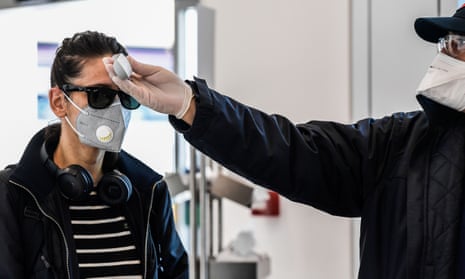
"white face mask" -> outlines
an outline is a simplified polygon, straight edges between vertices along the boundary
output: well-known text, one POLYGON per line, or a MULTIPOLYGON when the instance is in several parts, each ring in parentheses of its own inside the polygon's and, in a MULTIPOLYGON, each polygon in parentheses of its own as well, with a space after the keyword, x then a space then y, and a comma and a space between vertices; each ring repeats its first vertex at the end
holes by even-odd
POLYGON ((88 106, 82 109, 73 102, 70 97, 64 94, 71 104, 77 108, 80 112, 76 120, 76 127, 73 126, 66 115, 65 119, 73 130, 78 136, 81 142, 81 143, 107 151, 114 152, 119 152, 131 117, 131 112, 123 107, 119 101, 116 101, 107 108, 103 109, 95 109, 88 106))
POLYGON ((465 108, 465 62, 454 58, 439 52, 428 69, 417 90, 418 94, 423 95, 439 103, 462 112, 465 108))

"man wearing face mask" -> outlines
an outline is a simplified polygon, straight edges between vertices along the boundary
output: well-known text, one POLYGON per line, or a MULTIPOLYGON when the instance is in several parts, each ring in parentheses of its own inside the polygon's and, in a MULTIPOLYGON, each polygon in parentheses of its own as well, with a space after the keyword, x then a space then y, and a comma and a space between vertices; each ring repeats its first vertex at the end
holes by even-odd
POLYGON ((409 278, 452 279, 465 278, 465 204, 464 200, 465 166, 465 7, 460 7, 452 17, 432 17, 418 18, 415 23, 416 33, 426 41, 438 44, 439 51, 419 86, 417 98, 424 110, 405 113, 398 113, 379 119, 363 119, 351 125, 321 121, 296 124, 279 115, 271 115, 240 103, 209 88, 204 80, 200 79, 185 82, 174 74, 160 67, 141 63, 132 58, 128 59, 135 74, 128 80, 123 80, 114 75, 112 58, 104 59, 107 71, 117 85, 144 105, 163 113, 169 114, 171 123, 195 147, 224 166, 258 184, 278 192, 291 200, 309 205, 334 215, 361 218, 360 261, 359 278, 368 279, 378 278, 389 279, 409 278))
POLYGON ((48 93, 51 110, 61 121, 38 132, 30 141, 18 163, 10 166, 0 173, 0 275, 4 278, 188 278, 188 261, 186 252, 176 230, 171 205, 171 199, 163 177, 126 152, 121 148, 132 110, 137 109, 141 104, 118 88, 109 77, 102 62, 102 58, 118 54, 128 55, 126 49, 114 38, 99 32, 85 31, 64 39, 56 52, 51 71, 51 88, 48 93))

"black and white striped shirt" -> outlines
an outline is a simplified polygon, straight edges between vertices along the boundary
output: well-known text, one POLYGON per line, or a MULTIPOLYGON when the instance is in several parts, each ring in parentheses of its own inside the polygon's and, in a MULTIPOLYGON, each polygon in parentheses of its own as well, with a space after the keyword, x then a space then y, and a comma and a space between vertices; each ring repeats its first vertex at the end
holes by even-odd
POLYGON ((132 234, 122 208, 117 206, 113 207, 105 205, 98 197, 94 191, 88 200, 84 201, 70 201, 69 206, 72 227, 81 278, 87 278, 98 279, 108 278, 141 279, 142 270, 141 259, 136 249, 134 235, 132 234))

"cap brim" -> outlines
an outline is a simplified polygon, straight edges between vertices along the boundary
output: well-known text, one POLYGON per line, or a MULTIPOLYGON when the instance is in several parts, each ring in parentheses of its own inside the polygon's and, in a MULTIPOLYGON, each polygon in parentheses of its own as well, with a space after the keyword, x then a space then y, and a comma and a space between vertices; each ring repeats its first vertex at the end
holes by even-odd
POLYGON ((456 17, 432 17, 428 18, 417 18, 414 25, 417 35, 428 42, 437 43, 439 38, 443 37, 449 33, 449 32, 453 32, 459 34, 465 34, 465 19, 460 18, 456 17))

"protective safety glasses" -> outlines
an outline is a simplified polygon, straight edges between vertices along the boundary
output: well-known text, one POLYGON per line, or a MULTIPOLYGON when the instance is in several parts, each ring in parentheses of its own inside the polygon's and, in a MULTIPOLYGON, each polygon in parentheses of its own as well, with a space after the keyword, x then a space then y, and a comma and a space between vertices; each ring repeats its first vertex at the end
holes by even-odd
POLYGON ((134 98, 120 90, 114 90, 110 88, 106 87, 83 87, 66 84, 59 88, 65 93, 69 95, 69 93, 77 91, 87 93, 88 103, 90 107, 97 109, 103 109, 109 107, 113 102, 116 95, 118 96, 122 105, 127 109, 133 110, 138 108, 141 104, 134 99, 134 98))
POLYGON ((440 52, 445 49, 446 54, 448 54, 454 58, 459 56, 465 54, 465 36, 453 34, 449 34, 444 37, 439 39, 438 46, 438 51, 440 52))

